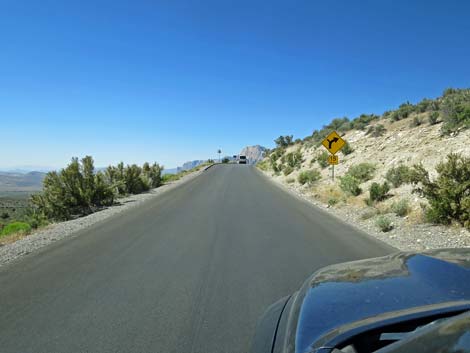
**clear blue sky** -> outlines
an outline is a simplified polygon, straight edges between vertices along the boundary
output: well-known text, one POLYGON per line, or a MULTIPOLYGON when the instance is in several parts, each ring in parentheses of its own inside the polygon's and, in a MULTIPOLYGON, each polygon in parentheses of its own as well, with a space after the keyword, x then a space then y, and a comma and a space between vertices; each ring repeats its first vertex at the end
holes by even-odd
POLYGON ((228 154, 237 153, 244 145, 259 144, 272 146, 272 140, 281 134, 304 137, 333 118, 343 116, 354 117, 362 113, 381 113, 407 100, 415 102, 424 97, 436 97, 447 87, 470 87, 470 2, 462 0, 431 1, 390 0, 354 1, 345 0, 265 1, 244 0, 182 1, 176 0, 156 1, 46 1, 2 0, 0 7, 0 168, 27 165, 61 167, 73 156, 93 155, 99 167, 120 161, 129 163, 155 160, 171 168, 187 160, 214 157, 219 147, 228 154))

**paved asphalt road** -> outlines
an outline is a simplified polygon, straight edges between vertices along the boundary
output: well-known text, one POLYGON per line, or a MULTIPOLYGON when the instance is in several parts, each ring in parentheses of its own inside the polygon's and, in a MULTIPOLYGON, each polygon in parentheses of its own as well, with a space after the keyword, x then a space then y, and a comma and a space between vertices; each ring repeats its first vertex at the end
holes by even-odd
POLYGON ((257 320, 267 306, 278 299, 296 290, 307 276, 320 267, 334 263, 388 254, 393 249, 372 239, 320 210, 298 200, 271 183, 253 167, 240 165, 222 165, 211 168, 196 178, 130 211, 89 228, 78 237, 58 242, 38 252, 0 269, 0 351, 24 353, 81 352, 157 352, 200 353, 247 352, 257 320))

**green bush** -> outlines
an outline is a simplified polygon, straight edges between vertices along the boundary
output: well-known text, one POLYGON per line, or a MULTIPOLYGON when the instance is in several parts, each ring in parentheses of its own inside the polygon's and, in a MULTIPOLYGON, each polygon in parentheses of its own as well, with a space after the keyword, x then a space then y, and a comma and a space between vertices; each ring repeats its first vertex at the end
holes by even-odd
POLYGON ((318 163, 322 169, 326 168, 329 164, 328 161, 329 153, 325 151, 324 151, 318 155, 317 159, 316 159, 318 163))
POLYGON ((470 229, 470 157, 465 157, 459 154, 449 154, 446 161, 439 163, 436 168, 438 175, 434 181, 431 181, 427 170, 421 165, 415 165, 410 177, 411 181, 416 185, 414 191, 427 199, 429 204, 425 214, 428 221, 435 223, 449 224, 453 221, 457 221, 465 227, 470 229))
POLYGON ((14 222, 7 224, 3 229, 0 236, 5 236, 10 235, 16 233, 21 233, 25 234, 29 232, 31 230, 31 226, 27 223, 23 222, 14 222))
POLYGON ((399 165, 388 170, 385 176, 386 180, 388 181, 396 188, 410 181, 410 168, 404 165, 399 165))
POLYGON ((222 163, 226 164, 230 162, 228 161, 230 161, 228 157, 224 157, 222 160, 222 163))
POLYGON ((470 89, 464 89, 460 90, 454 89, 448 89, 444 92, 441 106, 441 110, 443 122, 441 129, 444 134, 449 134, 458 130, 461 128, 470 128, 470 89))
POLYGON ((346 142, 344 146, 341 150, 341 151, 344 155, 348 155, 352 153, 353 151, 354 153, 354 150, 348 142, 346 142))
POLYGON ((408 117, 409 115, 415 111, 415 107, 411 104, 409 102, 402 104, 401 104, 398 109, 399 110, 395 110, 391 115, 390 113, 390 117, 392 121, 396 121, 401 120, 408 117))
POLYGON ((398 216, 402 217, 407 215, 409 211, 409 203, 407 199, 403 199, 399 201, 392 203, 391 208, 390 206, 391 211, 395 213, 398 216))
POLYGON ((274 141, 278 149, 279 148, 284 148, 292 144, 293 144, 293 135, 289 135, 283 136, 282 135, 275 139, 274 141))
POLYGON ((390 189, 390 188, 387 182, 384 182, 381 186, 379 183, 373 182, 369 189, 369 200, 372 202, 382 201, 388 197, 388 193, 390 189))
POLYGON ((78 158, 72 158, 70 165, 58 172, 51 172, 47 174, 43 182, 43 191, 31 197, 32 204, 43 217, 54 220, 66 220, 78 216, 87 215, 104 206, 113 205, 116 194, 130 194, 139 193, 154 187, 158 187, 161 183, 161 173, 162 167, 155 163, 150 166, 147 162, 141 167, 134 165, 124 167, 123 162, 115 167, 109 166, 105 172, 95 172, 93 159, 89 155, 79 161, 78 158))
POLYGON ((295 179, 293 178, 290 178, 286 179, 286 182, 289 184, 291 184, 295 182, 295 179))
POLYGON ((9 218, 10 216, 8 212, 2 212, 0 216, 0 218, 1 218, 5 220, 9 218))
POLYGON ((338 203, 338 199, 333 197, 331 198, 329 198, 328 201, 328 206, 332 207, 333 206, 337 204, 338 203))
POLYGON ((392 223, 390 219, 382 215, 378 217, 375 223, 378 228, 383 232, 387 232, 393 229, 393 227, 392 223))
POLYGON ((290 174, 294 171, 294 168, 288 165, 284 167, 283 170, 283 174, 286 176, 290 174))
POLYGON ((360 181, 352 175, 347 174, 342 177, 339 177, 340 183, 340 187, 345 193, 350 195, 357 196, 361 194, 362 190, 359 186, 360 185, 360 181))
POLYGON ((369 127, 369 128, 366 133, 366 135, 370 135, 374 137, 381 137, 386 132, 386 128, 381 124, 377 124, 379 125, 369 127))
POLYGON ((416 116, 415 116, 410 123, 410 126, 411 128, 416 127, 422 125, 422 119, 416 116))
POLYGON ((374 114, 361 114, 360 116, 354 119, 351 123, 351 127, 352 129, 363 130, 373 121, 379 119, 379 116, 378 116, 374 114))
POLYGON ((364 182, 369 180, 373 178, 374 173, 376 169, 374 165, 369 163, 361 163, 354 166, 351 166, 348 170, 347 174, 355 178, 360 182, 364 182))
POLYGON ((308 184, 310 185, 321 179, 321 175, 319 171, 317 170, 307 170, 309 171, 304 171, 299 174, 298 178, 298 182, 303 185, 307 183, 308 184))
POLYGON ((60 220, 66 220, 72 218, 72 216, 89 214, 93 212, 95 208, 112 204, 114 200, 114 194, 111 186, 107 184, 103 175, 101 172, 95 173, 93 160, 89 155, 80 161, 75 157, 70 164, 59 172, 49 172, 44 179, 43 184, 43 192, 31 196, 32 204, 44 215, 49 219, 60 220))
POLYGON ((268 159, 264 159, 264 160, 256 164, 256 166, 260 169, 264 171, 267 171, 269 166, 269 164, 268 159))
POLYGON ((433 101, 429 99, 425 98, 420 102, 418 103, 416 107, 416 111, 420 113, 423 113, 431 109, 433 101))
POLYGON ((434 125, 438 123, 439 115, 439 113, 435 111, 431 113, 430 114, 428 120, 430 125, 434 125))
POLYGON ((303 161, 301 152, 298 149, 297 151, 288 153, 287 154, 282 156, 281 161, 282 163, 286 163, 289 167, 293 168, 298 169, 301 167, 302 161, 303 161))

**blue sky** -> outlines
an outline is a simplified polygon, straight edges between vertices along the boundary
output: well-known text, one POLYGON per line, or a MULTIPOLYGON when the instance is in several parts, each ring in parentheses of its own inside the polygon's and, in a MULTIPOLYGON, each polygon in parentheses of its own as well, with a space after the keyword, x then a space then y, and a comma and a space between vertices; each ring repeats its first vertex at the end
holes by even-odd
POLYGON ((172 0, 160 1, 41 1, 3 0, 0 5, 0 168, 28 165, 62 167, 74 156, 92 155, 99 167, 122 160, 126 163, 156 161, 172 168, 188 160, 215 157, 219 147, 230 156, 246 145, 260 144, 272 147, 274 138, 283 133, 303 138, 335 117, 354 117, 362 113, 381 113, 407 100, 415 102, 425 97, 437 97, 447 87, 470 87, 470 1, 417 1, 385 0, 361 1, 338 0, 274 1, 237 0, 185 1, 172 0))

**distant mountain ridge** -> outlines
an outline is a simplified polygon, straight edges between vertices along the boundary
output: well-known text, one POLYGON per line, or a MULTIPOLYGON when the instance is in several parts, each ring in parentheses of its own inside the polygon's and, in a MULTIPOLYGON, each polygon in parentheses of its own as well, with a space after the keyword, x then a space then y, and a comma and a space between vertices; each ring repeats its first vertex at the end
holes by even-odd
POLYGON ((33 192, 38 191, 42 189, 42 183, 47 173, 35 171, 32 171, 25 174, 16 172, 0 172, 0 192, 18 191, 25 192, 33 192))
POLYGON ((189 161, 184 163, 182 166, 178 167, 177 168, 177 172, 186 171, 184 170, 189 170, 198 166, 201 164, 205 163, 207 160, 192 160, 194 161, 189 161))
POLYGON ((264 158, 264 153, 267 149, 264 147, 259 145, 255 145, 253 146, 247 146, 245 147, 241 150, 240 155, 245 155, 247 158, 250 164, 255 164, 260 161, 264 158))

